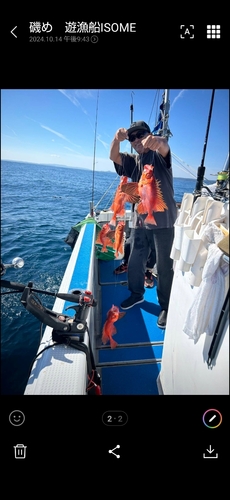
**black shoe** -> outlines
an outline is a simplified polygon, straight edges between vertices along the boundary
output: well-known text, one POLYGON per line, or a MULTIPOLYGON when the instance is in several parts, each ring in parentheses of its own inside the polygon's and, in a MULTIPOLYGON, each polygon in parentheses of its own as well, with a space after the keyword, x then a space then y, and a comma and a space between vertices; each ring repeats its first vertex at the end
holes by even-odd
POLYGON ((143 296, 138 296, 132 295, 127 299, 125 300, 121 303, 120 307, 125 310, 131 308, 136 305, 140 303, 144 302, 144 300, 143 296))
POLYGON ((123 263, 121 265, 117 267, 114 271, 114 274, 121 274, 127 272, 128 266, 127 264, 123 263))
POLYGON ((167 316, 167 312, 166 310, 162 310, 159 315, 157 322, 157 326, 162 329, 165 329, 166 328, 167 316))
POLYGON ((146 288, 153 288, 154 284, 154 280, 153 275, 151 271, 147 270, 145 274, 145 278, 144 285, 146 288))

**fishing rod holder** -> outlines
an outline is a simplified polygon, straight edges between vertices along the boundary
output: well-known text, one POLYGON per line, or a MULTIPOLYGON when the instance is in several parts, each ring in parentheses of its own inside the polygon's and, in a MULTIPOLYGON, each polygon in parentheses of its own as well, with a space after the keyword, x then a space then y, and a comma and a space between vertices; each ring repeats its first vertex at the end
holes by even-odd
POLYGON ((201 196, 201 191, 203 187, 203 180, 205 171, 205 167, 203 166, 199 166, 197 172, 197 179, 195 189, 193 192, 195 199, 194 198, 194 202, 197 197, 201 196))
POLYGON ((60 342, 64 341, 63 337, 67 337, 74 338, 76 341, 83 342, 85 332, 87 329, 87 318, 90 307, 94 307, 97 305, 97 301, 93 297, 91 291, 74 290, 69 293, 57 293, 40 290, 33 288, 33 283, 29 282, 26 286, 19 283, 14 283, 9 281, 1 280, 1 287, 10 288, 16 291, 22 292, 20 300, 26 310, 38 319, 44 324, 53 328, 53 340, 60 342), (70 309, 74 309, 75 315, 71 316, 51 310, 43 305, 41 301, 34 292, 50 295, 66 301, 73 302, 74 304, 67 307, 66 310, 70 309))
POLYGON ((38 319, 43 323, 53 328, 53 332, 52 334, 53 340, 60 341, 59 336, 74 337, 77 341, 82 342, 84 339, 84 335, 87 328, 87 323, 86 321, 90 306, 96 307, 96 303, 91 292, 87 291, 84 292, 80 290, 75 291, 69 294, 53 294, 56 295, 66 295, 66 300, 68 300, 68 295, 73 302, 72 296, 75 295, 76 305, 72 305, 66 308, 66 310, 70 309, 74 309, 75 313, 74 317, 62 313, 58 313, 45 307, 33 292, 32 289, 32 283, 30 283, 25 288, 20 299, 25 308, 38 319))

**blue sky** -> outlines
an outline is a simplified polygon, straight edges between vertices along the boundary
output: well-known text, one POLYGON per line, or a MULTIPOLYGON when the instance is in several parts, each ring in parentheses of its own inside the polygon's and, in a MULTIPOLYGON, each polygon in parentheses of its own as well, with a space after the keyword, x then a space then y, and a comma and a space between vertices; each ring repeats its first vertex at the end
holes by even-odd
MULTIPOLYGON (((109 158, 110 145, 116 131, 120 127, 128 128, 130 124, 130 106, 133 102, 133 120, 146 120, 152 130, 155 125, 164 89, 127 89, 116 90, 110 89, 78 90, 70 89, 62 90, 54 89, 12 90, 2 89, 1 94, 1 159, 9 160, 93 169, 95 148, 95 170, 114 171, 113 163, 109 158), (95 146, 95 125, 97 138, 95 146)), ((202 159, 212 93, 212 89, 170 89, 169 94, 170 104, 169 127, 173 135, 169 140, 173 158, 173 177, 196 178, 197 169, 202 159)), ((205 157, 205 178, 215 182, 216 176, 212 175, 223 169, 229 149, 229 89, 216 89, 214 98, 212 115, 205 157)), ((130 142, 124 141, 121 145, 121 151, 130 151, 130 142)))

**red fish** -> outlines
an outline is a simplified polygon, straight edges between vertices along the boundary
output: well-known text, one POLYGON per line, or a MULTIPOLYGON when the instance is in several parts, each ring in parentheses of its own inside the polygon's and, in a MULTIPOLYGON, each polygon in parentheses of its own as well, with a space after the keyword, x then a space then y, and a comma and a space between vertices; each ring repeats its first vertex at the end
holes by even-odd
POLYGON ((155 166, 149 165, 145 165, 139 182, 131 182, 121 188, 123 190, 128 194, 135 195, 139 195, 140 201, 137 206, 137 212, 140 214, 148 214, 143 223, 149 223, 155 225, 157 225, 154 217, 152 212, 162 212, 168 208, 164 200, 160 187, 160 181, 156 180, 153 171, 155 166))
POLYGON ((115 234, 115 244, 114 242, 115 257, 118 257, 120 252, 120 254, 124 254, 124 236, 125 222, 123 221, 119 221, 116 227, 115 234))
MULTIPOLYGON (((116 191, 113 202, 110 208, 110 210, 114 213, 112 218, 110 222, 111 225, 116 226, 116 217, 118 216, 122 217, 125 213, 125 204, 127 200, 127 196, 126 193, 121 190, 122 186, 127 184, 128 182, 128 177, 126 176, 122 176, 121 179, 120 183, 116 191)), ((129 193, 128 199, 129 198, 129 203, 136 203, 138 200, 138 196, 133 195, 132 197, 129 193)))
POLYGON ((108 252, 107 247, 108 246, 113 248, 114 247, 114 243, 112 241, 115 235, 115 231, 112 231, 110 227, 109 223, 107 223, 103 225, 98 235, 95 243, 97 244, 101 244, 102 246, 101 251, 104 252, 108 252))
POLYGON ((104 324, 102 334, 102 343, 105 344, 110 340, 110 344, 111 348, 115 348, 117 345, 117 343, 112 337, 117 331, 114 325, 115 322, 121 318, 127 313, 124 312, 120 312, 118 307, 114 305, 113 304, 111 308, 107 313, 107 318, 104 324))

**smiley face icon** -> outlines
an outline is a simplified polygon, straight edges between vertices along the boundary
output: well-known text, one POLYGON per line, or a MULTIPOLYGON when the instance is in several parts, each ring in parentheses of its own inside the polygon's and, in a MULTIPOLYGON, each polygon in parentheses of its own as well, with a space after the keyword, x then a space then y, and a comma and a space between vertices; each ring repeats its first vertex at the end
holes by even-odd
POLYGON ((22 411, 18 410, 15 410, 10 413, 9 418, 10 423, 15 426, 19 426, 23 424, 25 420, 25 416, 22 411))

